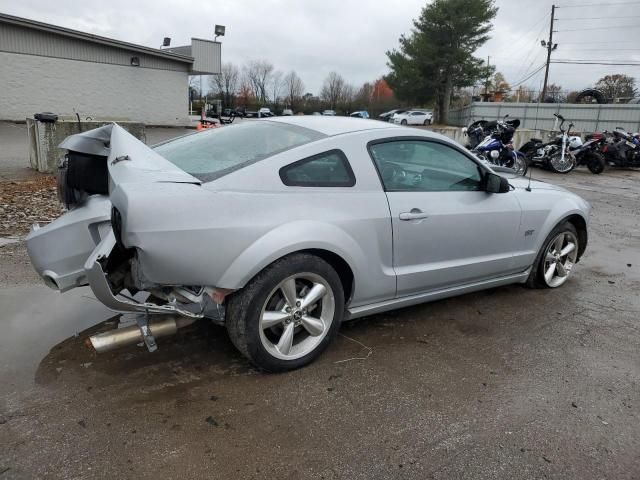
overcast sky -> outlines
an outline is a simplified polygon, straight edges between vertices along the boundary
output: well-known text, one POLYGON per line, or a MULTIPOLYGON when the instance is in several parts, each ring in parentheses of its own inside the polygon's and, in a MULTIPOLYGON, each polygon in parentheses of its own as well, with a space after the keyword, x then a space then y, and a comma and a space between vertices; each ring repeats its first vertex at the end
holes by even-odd
MULTIPOLYGON (((0 0, 0 11, 151 47, 158 47, 164 36, 171 36, 173 46, 189 44, 191 37, 212 38, 214 24, 225 24, 228 32, 223 39, 223 59, 240 65, 250 59, 267 59, 281 71, 296 70, 303 80, 307 91, 318 92, 327 73, 334 69, 356 86, 375 79, 387 72, 385 52, 397 46, 398 36, 411 30, 412 19, 418 16, 426 0, 304 0, 258 0, 228 1, 212 0, 193 2, 162 0, 83 0, 0 0)), ((640 5, 611 5, 632 0, 599 1, 600 6, 557 9, 556 40, 559 46, 553 57, 557 59, 586 59, 628 61, 640 61, 640 10, 640 5), (597 17, 592 20, 574 20, 578 17, 597 17), (595 29, 607 25, 607 29, 595 29)), ((549 14, 553 0, 497 0, 499 9, 491 39, 477 54, 482 57, 491 56, 491 60, 513 85, 543 64, 545 52, 538 42, 549 34, 549 14)), ((550 81, 560 84, 566 89, 577 89, 592 84, 605 74, 622 72, 640 78, 640 66, 551 65, 550 81)), ((594 4, 599 0, 555 0, 561 5, 594 4)), ((538 90, 542 81, 542 71, 524 83, 538 90)))

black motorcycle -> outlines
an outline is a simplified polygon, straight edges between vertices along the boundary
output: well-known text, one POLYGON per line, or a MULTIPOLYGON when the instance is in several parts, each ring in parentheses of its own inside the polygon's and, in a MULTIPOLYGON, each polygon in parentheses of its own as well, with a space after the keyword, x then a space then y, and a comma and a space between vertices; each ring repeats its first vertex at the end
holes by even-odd
POLYGON ((636 134, 631 134, 619 127, 611 133, 606 131, 602 134, 597 132, 587 136, 599 141, 601 148, 600 150, 604 156, 606 162, 613 166, 625 168, 640 168, 640 135, 636 134))

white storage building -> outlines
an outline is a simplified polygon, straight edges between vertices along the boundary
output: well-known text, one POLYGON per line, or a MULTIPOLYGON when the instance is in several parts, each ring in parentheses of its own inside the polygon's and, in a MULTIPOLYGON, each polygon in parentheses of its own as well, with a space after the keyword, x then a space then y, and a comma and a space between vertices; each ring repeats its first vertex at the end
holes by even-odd
POLYGON ((174 48, 170 51, 146 47, 0 13, 0 120, 22 121, 38 112, 51 112, 61 115, 80 115, 82 119, 93 118, 125 119, 153 125, 183 125, 188 123, 188 75, 219 74, 221 65, 221 46, 219 42, 193 38, 190 46, 174 48))

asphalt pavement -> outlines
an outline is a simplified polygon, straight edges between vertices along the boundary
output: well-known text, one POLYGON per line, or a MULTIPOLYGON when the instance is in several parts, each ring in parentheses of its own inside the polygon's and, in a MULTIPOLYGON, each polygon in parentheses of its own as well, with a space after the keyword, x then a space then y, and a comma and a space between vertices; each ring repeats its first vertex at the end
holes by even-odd
POLYGON ((0 479, 67 478, 416 479, 633 479, 640 475, 640 171, 609 170, 598 177, 581 168, 568 175, 555 175, 535 169, 532 176, 560 184, 588 199, 593 206, 589 246, 568 284, 557 290, 529 290, 519 286, 504 287, 364 318, 344 325, 336 342, 312 366, 279 376, 259 373, 233 348, 222 327, 197 324, 171 338, 159 340, 160 349, 152 355, 139 346, 97 356, 83 345, 88 334, 114 321, 113 315, 99 304, 85 287, 62 295, 45 288, 32 272, 22 242, 0 248, 0 479))

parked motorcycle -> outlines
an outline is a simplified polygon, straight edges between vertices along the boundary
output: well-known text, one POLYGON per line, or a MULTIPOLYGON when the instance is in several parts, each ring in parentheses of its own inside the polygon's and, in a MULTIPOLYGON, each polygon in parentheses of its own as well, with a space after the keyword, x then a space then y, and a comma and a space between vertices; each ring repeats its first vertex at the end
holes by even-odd
POLYGON ((591 139, 599 143, 601 153, 603 154, 605 160, 609 165, 626 168, 640 168, 640 134, 631 134, 619 127, 611 133, 606 131, 603 133, 596 132, 587 136, 587 139, 591 139))
POLYGON ((507 120, 508 114, 503 121, 488 121, 482 120, 474 122, 466 129, 463 130, 470 140, 466 147, 482 159, 496 166, 508 168, 512 170, 518 175, 525 175, 528 169, 528 165, 524 154, 514 148, 512 143, 512 139, 516 130, 520 124, 519 119, 507 120))
POLYGON ((567 129, 563 128, 566 121, 562 115, 554 114, 560 123, 558 127, 560 134, 556 136, 550 141, 546 143, 540 139, 534 138, 524 144, 520 149, 530 163, 549 169, 557 173, 568 173, 579 165, 585 165, 595 175, 603 172, 606 164, 603 155, 599 152, 600 146, 599 140, 590 139, 585 142, 578 136, 571 136, 569 133, 574 124, 570 123, 567 129))

